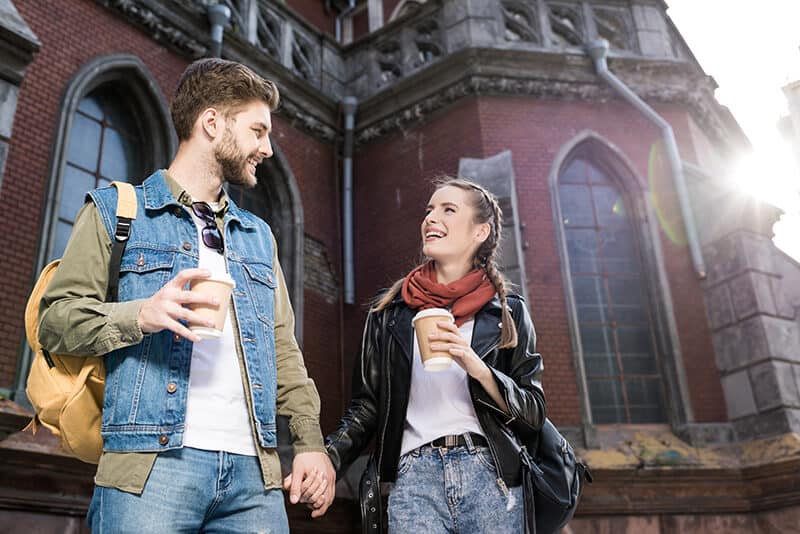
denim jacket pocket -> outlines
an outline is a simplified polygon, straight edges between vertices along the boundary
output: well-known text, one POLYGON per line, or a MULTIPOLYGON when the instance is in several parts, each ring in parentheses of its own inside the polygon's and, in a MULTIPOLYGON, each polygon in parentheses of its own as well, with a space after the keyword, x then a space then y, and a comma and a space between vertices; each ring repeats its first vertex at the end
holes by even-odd
POLYGON ((276 286, 275 278, 271 266, 265 263, 245 263, 243 265, 247 275, 247 281, 257 316, 263 322, 272 325, 273 323, 274 295, 276 286))
POLYGON ((129 245, 122 259, 120 267, 120 295, 128 295, 128 298, 146 298, 151 296, 165 285, 172 273, 175 260, 175 251, 129 245))

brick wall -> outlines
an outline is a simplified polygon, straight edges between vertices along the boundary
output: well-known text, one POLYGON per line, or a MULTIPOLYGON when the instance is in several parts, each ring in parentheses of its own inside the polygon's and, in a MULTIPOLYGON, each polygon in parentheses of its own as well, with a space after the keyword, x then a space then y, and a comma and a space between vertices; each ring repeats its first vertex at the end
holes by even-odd
POLYGON ((326 2, 321 1, 295 0, 287 0, 286 5, 293 11, 319 30, 327 33, 330 35, 335 35, 335 28, 336 10, 332 8, 326 14, 325 7, 326 2))

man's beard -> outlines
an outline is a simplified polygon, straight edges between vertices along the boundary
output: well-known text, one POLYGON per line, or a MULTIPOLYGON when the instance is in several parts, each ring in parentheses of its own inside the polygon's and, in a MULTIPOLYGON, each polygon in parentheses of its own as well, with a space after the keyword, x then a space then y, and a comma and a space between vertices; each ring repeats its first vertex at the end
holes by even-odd
POLYGON ((239 185, 251 188, 255 186, 257 182, 256 178, 248 172, 248 159, 252 158, 256 160, 256 154, 247 156, 238 146, 230 128, 226 128, 221 141, 214 153, 215 157, 221 168, 223 180, 235 185, 239 185))

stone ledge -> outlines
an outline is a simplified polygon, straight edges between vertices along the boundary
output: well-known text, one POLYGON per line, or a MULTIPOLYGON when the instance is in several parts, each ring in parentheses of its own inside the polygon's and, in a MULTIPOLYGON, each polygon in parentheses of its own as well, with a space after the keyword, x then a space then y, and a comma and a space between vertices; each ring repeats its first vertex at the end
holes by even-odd
POLYGON ((792 433, 771 438, 733 444, 693 448, 668 431, 652 429, 639 431, 623 437, 617 445, 598 450, 577 450, 592 471, 595 482, 586 486, 580 506, 580 515, 600 515, 674 513, 748 513, 800 505, 800 435, 792 433))

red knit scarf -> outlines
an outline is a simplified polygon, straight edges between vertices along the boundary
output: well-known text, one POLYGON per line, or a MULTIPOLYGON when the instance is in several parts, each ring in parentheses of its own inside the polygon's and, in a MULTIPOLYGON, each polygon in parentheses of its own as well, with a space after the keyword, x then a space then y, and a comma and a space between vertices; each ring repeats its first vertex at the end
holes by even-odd
POLYGON ((460 279, 449 284, 438 284, 433 261, 429 261, 410 272, 404 280, 402 288, 402 298, 410 308, 422 310, 432 308, 448 308, 454 316, 456 324, 460 326, 475 315, 482 307, 494 297, 496 290, 482 269, 473 270, 460 279))

